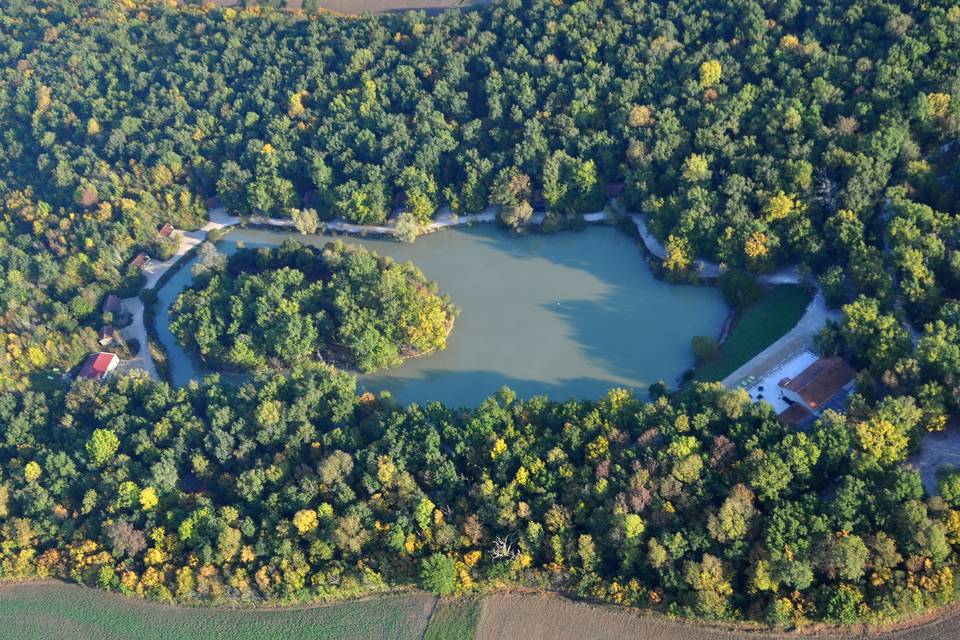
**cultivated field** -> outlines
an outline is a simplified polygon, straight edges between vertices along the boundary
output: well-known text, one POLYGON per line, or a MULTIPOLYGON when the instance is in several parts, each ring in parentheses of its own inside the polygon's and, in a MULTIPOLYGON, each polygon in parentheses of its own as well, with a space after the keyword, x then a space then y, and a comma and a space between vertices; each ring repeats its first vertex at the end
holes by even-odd
POLYGON ((810 633, 772 633, 761 630, 728 630, 704 628, 630 610, 579 603, 558 596, 509 594, 489 597, 483 601, 476 640, 773 640, 867 638, 874 640, 950 640, 960 637, 960 610, 954 608, 928 620, 920 619, 913 623, 906 623, 896 630, 869 633, 859 628, 843 632, 833 629, 810 633))
POLYGON ((481 609, 481 600, 474 598, 457 598, 441 600, 437 604, 422 640, 467 640, 475 638, 481 609))
POLYGON ((225 609, 172 607, 125 598, 88 588, 51 581, 37 583, 0 585, 0 640, 265 640, 269 639, 300 640, 421 640, 435 602, 434 597, 424 594, 394 595, 323 606, 270 609, 225 609))
POLYGON ((865 638, 875 640, 950 640, 960 637, 960 606, 902 624, 885 632, 868 632, 858 628, 841 633, 834 629, 800 633, 771 633, 759 627, 738 629, 706 628, 631 609, 587 604, 552 595, 522 594, 491 595, 483 599, 451 599, 438 602, 432 596, 421 593, 382 596, 330 605, 247 609, 175 607, 137 600, 70 584, 52 581, 0 584, 0 640, 274 640, 564 640, 784 640, 865 638))

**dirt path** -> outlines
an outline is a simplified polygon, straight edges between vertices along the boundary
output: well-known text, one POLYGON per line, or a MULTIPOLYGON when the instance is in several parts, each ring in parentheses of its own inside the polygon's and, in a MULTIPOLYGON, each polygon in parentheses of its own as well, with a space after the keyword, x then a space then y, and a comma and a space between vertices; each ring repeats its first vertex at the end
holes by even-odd
MULTIPOLYGON (((229 216, 222 207, 208 211, 209 221, 200 229, 193 231, 174 231, 181 240, 177 250, 171 257, 163 261, 150 261, 143 270, 146 279, 144 289, 152 289, 170 269, 175 267, 182 257, 205 240, 209 232, 239 224, 239 217, 229 216)), ((123 361, 118 365, 117 373, 127 373, 137 369, 144 371, 155 380, 161 380, 148 345, 148 338, 144 322, 144 305, 139 296, 123 299, 124 308, 132 315, 132 323, 120 331, 126 340, 135 339, 139 342, 139 352, 133 358, 123 361)))
POLYGON ((130 359, 121 361, 117 367, 117 373, 128 373, 136 369, 142 370, 155 380, 159 381, 160 377, 148 345, 148 338, 144 322, 144 304, 139 297, 123 299, 124 308, 132 315, 132 323, 120 331, 127 341, 134 339, 139 343, 139 350, 137 355, 130 359))

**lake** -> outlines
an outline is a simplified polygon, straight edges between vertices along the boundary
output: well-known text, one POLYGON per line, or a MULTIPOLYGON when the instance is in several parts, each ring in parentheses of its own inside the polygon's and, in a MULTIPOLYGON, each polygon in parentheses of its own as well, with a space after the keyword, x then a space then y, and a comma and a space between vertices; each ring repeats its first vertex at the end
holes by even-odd
MULTIPOLYGON (((650 384, 660 379, 672 384, 692 363, 690 340, 695 335, 717 335, 728 311, 718 288, 671 284, 655 279, 635 241, 611 227, 588 227, 585 231, 545 235, 517 236, 492 225, 453 229, 418 238, 415 244, 402 244, 390 239, 339 238, 400 260, 411 260, 450 297, 460 311, 446 350, 407 361, 399 368, 358 377, 358 388, 375 392, 388 391, 401 403, 439 401, 456 406, 474 406, 506 384, 525 397, 544 393, 555 399, 598 397, 611 387, 635 388, 643 395, 650 384)), ((183 351, 169 330, 168 308, 179 293, 191 283, 190 262, 176 273, 158 292, 156 324, 160 340, 168 352, 172 379, 178 387, 205 374, 199 359, 183 351)), ((233 253, 240 242, 249 247, 275 245, 289 239, 322 246, 335 236, 306 236, 276 231, 238 229, 230 232, 217 245, 222 253, 233 253)))

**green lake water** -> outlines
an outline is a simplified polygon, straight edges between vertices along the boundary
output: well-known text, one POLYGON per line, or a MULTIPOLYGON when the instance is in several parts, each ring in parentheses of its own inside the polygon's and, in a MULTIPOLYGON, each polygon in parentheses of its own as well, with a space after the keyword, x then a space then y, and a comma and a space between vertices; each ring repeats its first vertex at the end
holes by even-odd
MULTIPOLYGON (((461 311, 445 351, 406 361, 401 367, 373 375, 359 375, 358 388, 375 392, 387 390, 401 403, 440 400, 451 405, 475 405, 506 384, 525 397, 544 393, 554 399, 595 398, 616 385, 645 391, 648 385, 661 379, 671 384, 693 363, 689 339, 696 335, 717 335, 728 310, 717 288, 669 284, 655 279, 635 242, 614 228, 598 227, 552 235, 516 236, 490 225, 453 229, 420 238, 411 246, 390 240, 340 238, 400 260, 411 260, 448 295, 461 311)), ((167 312, 172 301, 191 282, 190 263, 180 270, 158 291, 157 331, 169 355, 174 384, 180 386, 205 374, 199 362, 181 349, 170 332, 167 312)), ((273 231, 238 229, 223 237, 218 246, 223 253, 233 253, 239 241, 249 247, 281 244, 286 239, 321 245, 334 239, 330 236, 305 236, 273 231)))

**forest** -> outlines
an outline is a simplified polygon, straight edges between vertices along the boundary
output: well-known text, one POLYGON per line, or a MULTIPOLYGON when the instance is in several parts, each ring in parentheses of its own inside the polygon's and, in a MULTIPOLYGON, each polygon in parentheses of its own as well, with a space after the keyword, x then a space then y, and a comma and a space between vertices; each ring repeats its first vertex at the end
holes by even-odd
POLYGON ((231 212, 284 216, 301 207, 359 222, 378 222, 397 209, 425 221, 442 205, 467 213, 495 203, 512 210, 530 199, 556 216, 602 207, 607 183, 625 183, 624 204, 647 215, 649 224, 669 249, 668 270, 683 273, 695 257, 715 258, 728 266, 760 272, 788 262, 804 263, 837 298, 863 294, 892 309, 893 285, 902 283, 910 299, 904 309, 922 330, 941 300, 957 297, 960 275, 956 210, 958 91, 960 9, 945 0, 923 3, 782 0, 769 5, 751 0, 715 5, 712 0, 551 2, 504 0, 485 9, 430 17, 418 12, 356 19, 252 9, 172 8, 163 3, 104 0, 10 0, 0 10, 0 194, 0 324, 0 387, 22 389, 36 370, 73 367, 94 344, 98 301, 109 290, 135 294, 140 282, 126 265, 139 248, 157 252, 156 224, 167 221, 188 229, 204 221, 204 199, 217 194, 231 212))
POLYGON ((454 307, 436 293, 436 283, 430 283, 412 263, 398 263, 358 246, 332 242, 321 250, 290 241, 278 248, 242 249, 222 263, 222 270, 204 268, 202 285, 184 291, 171 306, 171 330, 182 345, 195 349, 208 364, 232 370, 248 370, 266 367, 271 362, 280 367, 324 362, 368 372, 399 365, 405 357, 414 357, 443 349, 454 321, 454 307))
POLYGON ((714 384, 696 384, 672 399, 654 388, 655 401, 642 402, 626 390, 613 390, 597 401, 520 400, 506 388, 474 410, 453 410, 436 403, 403 409, 369 395, 358 397, 350 375, 316 368, 283 375, 264 372, 237 388, 213 378, 178 390, 141 376, 121 377, 105 385, 83 380, 58 396, 8 393, 0 397, 2 424, 0 519, 3 576, 56 575, 106 589, 170 601, 288 601, 355 594, 413 583, 439 594, 470 591, 484 585, 535 585, 619 603, 657 607, 668 612, 716 619, 755 617, 788 627, 809 619, 843 622, 889 619, 951 601, 960 542, 960 492, 926 498, 917 471, 900 464, 922 431, 922 414, 911 397, 888 398, 873 407, 857 400, 847 416, 829 412, 806 434, 780 424, 770 407, 714 384))
MULTIPOLYGON (((950 1, 819 0, 495 1, 488 8, 429 17, 419 12, 350 19, 258 7, 214 9, 135 0, 6 0, 0 14, 0 577, 51 575, 157 600, 284 602, 348 595, 415 583, 440 595, 520 583, 703 618, 763 620, 773 625, 889 620, 955 600, 960 552, 960 475, 944 475, 939 496, 929 496, 906 460, 926 431, 943 429, 960 408, 960 9, 950 1), (496 205, 509 221, 542 206, 551 222, 604 207, 610 186, 623 184, 622 208, 641 213, 667 250, 665 274, 683 279, 696 258, 711 258, 747 280, 783 265, 798 263, 844 316, 821 334, 821 350, 844 355, 860 372, 848 414, 828 413, 807 432, 790 431, 763 405, 714 385, 694 383, 673 393, 656 383, 648 402, 620 389, 596 400, 518 399, 507 389, 475 409, 394 404, 384 397, 358 396, 349 374, 298 364, 316 345, 290 345, 253 330, 260 318, 237 313, 235 332, 222 316, 191 328, 215 357, 228 363, 246 324, 254 341, 234 366, 279 358, 288 372, 261 371, 239 386, 216 377, 179 389, 138 376, 40 389, 40 374, 73 369, 95 348, 104 294, 137 295, 144 277, 128 263, 137 252, 170 253, 156 226, 199 227, 214 196, 232 213, 381 222, 397 212, 424 223, 445 206, 461 214, 496 205)), ((184 321, 203 305, 268 298, 277 290, 309 296, 313 286, 282 255, 245 251, 184 299, 184 321)), ((314 321, 316 332, 352 317, 357 363, 387 361, 406 337, 378 333, 345 298, 314 321)), ((342 290, 365 296, 386 283, 346 271, 342 290)), ((360 271, 373 268, 370 257, 344 256, 360 271)))

